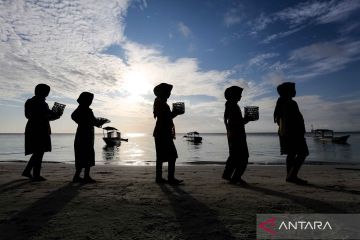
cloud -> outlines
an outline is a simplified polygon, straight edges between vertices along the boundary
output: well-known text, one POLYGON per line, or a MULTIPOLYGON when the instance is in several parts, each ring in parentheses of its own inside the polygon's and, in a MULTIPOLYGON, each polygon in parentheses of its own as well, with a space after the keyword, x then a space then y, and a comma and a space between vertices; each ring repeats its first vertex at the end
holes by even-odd
MULTIPOLYGON (((145 45, 128 40, 124 34, 126 12, 129 6, 129 1, 104 1, 74 0, 70 1, 38 1, 34 2, 16 1, 0 1, 0 64, 2 68, 0 76, 0 104, 8 106, 13 105, 22 106, 25 99, 31 95, 36 84, 41 82, 48 83, 52 88, 50 100, 67 103, 67 117, 55 124, 62 131, 69 131, 67 126, 72 126, 69 114, 76 105, 76 99, 81 91, 90 91, 95 93, 94 112, 110 118, 115 126, 119 125, 127 131, 148 131, 153 127, 154 121, 152 117, 153 86, 161 82, 167 82, 174 85, 173 94, 168 103, 181 100, 186 101, 186 110, 187 114, 176 120, 178 131, 186 131, 189 125, 200 131, 224 131, 221 119, 224 109, 224 89, 231 85, 238 85, 245 88, 241 105, 257 105, 261 107, 263 120, 251 125, 248 129, 274 129, 271 120, 274 99, 261 97, 272 92, 274 87, 247 79, 230 69, 220 70, 213 69, 205 70, 200 67, 199 60, 195 58, 183 58, 173 59, 164 55, 160 48, 145 45), (122 50, 121 56, 112 55, 108 50, 112 45, 122 50), (133 94, 130 89, 136 89, 137 94, 133 94)), ((275 84, 283 79, 282 71, 290 71, 299 77, 305 77, 304 74, 326 74, 325 67, 320 66, 339 61, 330 67, 341 69, 345 64, 359 58, 359 41, 339 40, 325 44, 311 45, 290 52, 289 63, 277 62, 278 53, 270 52, 258 55, 249 60, 248 66, 267 69, 276 73, 266 76, 275 84), (301 63, 302 71, 295 71, 291 67, 291 63, 301 63), (309 57, 307 53, 316 53, 309 57)), ((191 37, 194 33, 183 23, 178 23, 179 31, 186 37, 191 37)))
POLYGON ((250 21, 251 30, 249 35, 255 35, 266 28, 271 24, 279 21, 284 23, 288 26, 288 30, 272 34, 264 39, 262 43, 268 43, 276 39, 283 38, 301 30, 310 25, 317 25, 343 21, 360 9, 360 2, 356 0, 340 1, 330 0, 332 1, 310 1, 302 2, 294 6, 289 7, 269 15, 264 15, 263 13, 253 21, 250 21))
POLYGON ((263 13, 261 13, 259 17, 255 18, 255 20, 249 22, 248 24, 252 27, 252 31, 250 33, 251 35, 255 35, 259 32, 263 30, 270 24, 274 21, 271 16, 267 16, 263 13))
POLYGON ((263 53, 265 54, 260 54, 254 57, 249 60, 249 66, 263 66, 264 64, 266 65, 268 64, 264 61, 267 59, 270 59, 279 56, 279 54, 277 53, 263 53))
MULTIPOLYGON (((9 106, 13 104, 21 106, 27 97, 31 96, 35 85, 41 82, 49 84, 52 89, 49 102, 58 100, 67 104, 67 109, 62 126, 55 124, 61 131, 66 131, 64 126, 73 126, 68 115, 76 105, 76 99, 81 91, 92 91, 95 95, 93 106, 96 113, 110 118, 115 125, 126 126, 127 131, 145 131, 153 126, 152 111, 152 87, 161 82, 168 82, 174 85, 173 96, 189 96, 184 98, 187 103, 187 111, 199 120, 221 115, 223 110, 223 102, 214 101, 214 99, 223 99, 223 90, 230 84, 243 86, 248 92, 248 99, 265 91, 262 87, 241 78, 235 78, 233 70, 202 70, 197 59, 193 58, 171 59, 163 54, 160 49, 130 41, 124 35, 125 17, 129 3, 125 1, 73 1, 39 1, 35 2, 9 1, 0 3, 0 40, 0 62, 2 69, 0 76, 0 103, 9 106), (112 54, 109 48, 114 49, 122 49, 121 57, 112 54), (135 96, 130 90, 141 87, 135 96)), ((191 30, 183 23, 179 23, 179 28, 185 37, 192 36, 191 30)), ((190 124, 180 120, 183 125, 190 124)), ((219 124, 215 119, 213 125, 219 124)))
POLYGON ((138 2, 139 6, 139 7, 141 10, 145 10, 146 9, 148 5, 147 0, 135 0, 138 2))
POLYGON ((288 21, 292 24, 296 24, 297 25, 302 23, 312 18, 322 16, 328 13, 332 8, 334 6, 333 1, 309 1, 307 2, 299 3, 298 5, 291 7, 285 9, 280 11, 275 14, 277 20, 278 19, 284 21, 288 21))
POLYGON ((267 43, 265 44, 272 42, 272 41, 280 39, 288 36, 305 28, 305 26, 300 26, 302 27, 299 27, 292 29, 288 31, 276 33, 266 37, 262 42, 263 43, 267 43))
POLYGON ((105 91, 111 91, 111 87, 118 83, 124 63, 116 57, 100 53, 106 46, 124 40, 122 21, 128 5, 127 1, 67 1, 39 1, 35 2, 15 1, 0 2, 1 19, 0 42, 1 51, 0 60, 1 65, 5 71, 0 75, 1 91, 8 92, 7 97, 13 96, 24 93, 32 92, 34 85, 39 82, 49 83, 57 93, 69 97, 73 97, 83 89, 95 91, 101 88, 105 91), (17 91, 7 91, 3 88, 13 88, 17 91))
POLYGON ((226 27, 231 27, 231 26, 239 24, 241 22, 242 18, 240 15, 240 8, 233 8, 229 10, 224 14, 224 18, 223 20, 226 27))
POLYGON ((301 111, 304 116, 308 132, 311 128, 311 125, 314 125, 314 128, 327 128, 332 129, 336 131, 349 131, 349 129, 356 130, 360 129, 360 123, 358 120, 360 117, 360 99, 342 100, 337 99, 335 100, 325 100, 321 97, 316 95, 310 95, 308 96, 304 96, 296 97, 295 99, 298 103, 301 111))
POLYGON ((334 22, 341 21, 345 19, 351 15, 352 13, 360 8, 360 2, 356 0, 349 0, 345 1, 332 1, 334 4, 327 12, 326 14, 322 15, 317 18, 318 22, 323 24, 328 23, 334 22))
POLYGON ((272 57, 277 57, 277 55, 267 53, 258 55, 251 59, 249 63, 249 67, 253 67, 266 73, 263 78, 263 81, 268 84, 275 85, 287 80, 287 79, 299 81, 308 81, 318 76, 330 74, 344 69, 351 63, 355 62, 360 60, 360 41, 350 39, 342 38, 336 40, 324 42, 318 42, 292 50, 284 60, 275 62, 271 61, 272 57))
POLYGON ((188 38, 192 36, 193 35, 192 32, 189 27, 182 22, 179 22, 177 25, 178 30, 181 35, 186 38, 188 38))
POLYGON ((274 61, 274 59, 279 57, 280 55, 279 53, 272 52, 268 53, 265 53, 259 54, 249 60, 247 64, 239 65, 235 67, 240 71, 245 71, 251 69, 255 69, 255 71, 272 72, 277 72, 282 71, 289 68, 290 67, 290 63, 284 62, 282 62, 278 60, 274 61))
POLYGON ((341 21, 347 18, 353 12, 360 8, 360 2, 356 0, 340 1, 312 1, 301 3, 293 7, 288 8, 281 11, 275 14, 277 18, 284 21, 288 21, 292 24, 296 24, 297 25, 309 20, 314 19, 318 24, 322 24, 334 22, 341 21))
POLYGON ((275 71, 267 74, 263 77, 264 82, 269 84, 273 86, 277 86, 282 83, 287 81, 287 79, 285 75, 282 71, 275 71))
POLYGON ((293 64, 297 66, 296 69, 292 69, 289 73, 291 77, 299 79, 306 79, 314 77, 320 75, 328 74, 334 72, 344 69, 349 63, 360 60, 360 41, 353 41, 345 39, 340 39, 333 41, 316 43, 294 50, 290 54, 289 59, 293 64))
POLYGON ((356 32, 354 31, 357 30, 360 26, 360 22, 356 22, 348 24, 341 29, 340 32, 342 35, 346 35, 352 32, 356 32))

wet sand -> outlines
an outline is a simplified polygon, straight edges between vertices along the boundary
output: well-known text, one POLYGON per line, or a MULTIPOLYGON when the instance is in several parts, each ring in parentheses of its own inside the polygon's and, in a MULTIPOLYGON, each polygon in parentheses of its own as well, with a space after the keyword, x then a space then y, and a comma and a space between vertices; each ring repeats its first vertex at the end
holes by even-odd
POLYGON ((80 240, 101 239, 256 239, 256 213, 360 213, 360 166, 345 166, 327 165, 321 166, 305 165, 299 174, 310 182, 307 187, 284 182, 286 166, 249 166, 244 178, 250 185, 246 187, 231 185, 220 178, 224 166, 210 165, 178 166, 176 170, 177 177, 184 180, 185 184, 180 186, 160 185, 154 183, 154 167, 96 166, 92 169, 92 176, 97 180, 97 184, 71 184, 74 166, 60 163, 44 163, 42 173, 48 180, 44 182, 32 182, 20 176, 26 163, 0 163, 0 239, 76 239, 80 240))

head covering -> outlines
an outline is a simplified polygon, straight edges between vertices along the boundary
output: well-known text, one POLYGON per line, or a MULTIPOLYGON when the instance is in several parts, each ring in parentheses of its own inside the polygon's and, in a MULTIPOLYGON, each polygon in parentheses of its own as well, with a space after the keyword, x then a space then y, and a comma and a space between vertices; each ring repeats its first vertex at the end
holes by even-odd
POLYGON ((160 83, 159 85, 155 86, 153 90, 154 94, 158 97, 165 97, 169 96, 173 87, 173 85, 165 83, 160 83))
POLYGON ((50 91, 50 86, 49 86, 45 84, 38 84, 35 88, 35 96, 42 97, 47 97, 50 91))
POLYGON ((282 97, 293 97, 293 94, 296 92, 295 87, 295 83, 293 82, 285 82, 281 84, 277 87, 278 94, 282 97))
POLYGON ((81 105, 85 105, 90 106, 94 97, 94 94, 93 94, 89 92, 82 92, 77 100, 77 102, 81 105))
POLYGON ((229 100, 233 100, 238 98, 242 96, 241 95, 243 90, 243 88, 236 86, 230 86, 232 87, 227 88, 224 93, 225 99, 229 101, 229 100))

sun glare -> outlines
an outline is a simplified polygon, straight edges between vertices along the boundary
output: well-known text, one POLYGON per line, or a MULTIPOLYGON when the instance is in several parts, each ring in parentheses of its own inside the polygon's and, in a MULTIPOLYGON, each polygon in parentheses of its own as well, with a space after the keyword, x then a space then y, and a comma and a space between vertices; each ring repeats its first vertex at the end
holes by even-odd
POLYGON ((140 97, 148 92, 152 89, 151 86, 144 75, 143 74, 139 72, 131 71, 125 77, 126 82, 125 82, 124 86, 125 90, 129 93, 131 98, 135 98, 140 97))

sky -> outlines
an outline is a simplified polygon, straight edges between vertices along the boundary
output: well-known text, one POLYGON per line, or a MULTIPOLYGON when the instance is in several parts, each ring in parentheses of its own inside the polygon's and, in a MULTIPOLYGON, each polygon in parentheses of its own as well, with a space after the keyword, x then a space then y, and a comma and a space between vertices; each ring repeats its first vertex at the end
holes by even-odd
POLYGON ((74 132, 77 126, 69 117, 77 106, 76 99, 82 91, 89 91, 95 94, 92 108, 96 117, 107 117, 112 121, 110 125, 118 128, 123 132, 143 132, 151 135, 155 122, 152 112, 154 98, 153 87, 162 82, 171 83, 174 87, 168 103, 185 102, 185 114, 174 118, 177 132, 226 132, 223 121, 224 103, 224 91, 228 86, 236 85, 244 88, 243 97, 239 104, 241 108, 245 106, 260 106, 260 120, 246 124, 247 132, 277 132, 277 127, 273 122, 273 112, 277 98, 276 86, 283 82, 291 81, 296 83, 297 94, 295 98, 304 117, 307 130, 313 128, 328 128, 338 131, 360 131, 360 9, 360 0, 271 1, 265 0, 132 0, 36 0, 0 0, 0 132, 11 132, 22 133, 25 127, 24 102, 33 96, 34 88, 38 83, 45 83, 51 86, 51 92, 47 99, 50 109, 55 101, 68 105, 62 118, 51 123, 53 132, 74 132))

